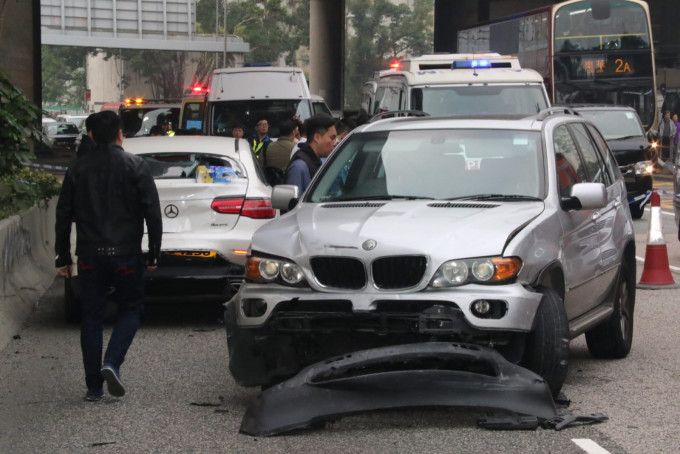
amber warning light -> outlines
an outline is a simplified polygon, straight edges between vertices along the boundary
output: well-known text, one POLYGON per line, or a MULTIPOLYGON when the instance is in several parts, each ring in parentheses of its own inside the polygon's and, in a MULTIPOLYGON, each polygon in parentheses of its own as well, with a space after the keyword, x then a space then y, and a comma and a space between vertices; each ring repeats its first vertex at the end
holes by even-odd
POLYGON ((194 94, 198 94, 207 93, 208 91, 208 89, 200 85, 195 85, 191 87, 191 92, 194 94))

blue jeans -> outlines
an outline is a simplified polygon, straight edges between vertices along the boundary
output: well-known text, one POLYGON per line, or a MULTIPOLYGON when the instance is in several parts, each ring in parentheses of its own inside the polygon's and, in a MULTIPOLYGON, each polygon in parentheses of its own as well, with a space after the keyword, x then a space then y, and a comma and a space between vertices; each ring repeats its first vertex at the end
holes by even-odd
POLYGON ((102 389, 103 382, 100 372, 102 365, 103 329, 108 294, 111 287, 115 289, 113 297, 118 306, 117 318, 104 357, 103 363, 119 368, 124 361, 126 353, 140 324, 140 318, 144 300, 144 269, 143 258, 140 254, 131 256, 102 256, 78 257, 78 271, 81 290, 81 310, 82 314, 81 335, 81 346, 87 386, 91 390, 102 389))

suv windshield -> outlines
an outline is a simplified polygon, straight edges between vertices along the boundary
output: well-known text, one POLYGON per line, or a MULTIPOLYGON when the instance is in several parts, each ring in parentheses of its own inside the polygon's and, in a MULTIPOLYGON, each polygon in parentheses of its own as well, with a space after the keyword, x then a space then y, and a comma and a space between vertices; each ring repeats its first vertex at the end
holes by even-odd
POLYGON ((535 114, 548 106, 542 87, 538 85, 473 85, 468 86, 417 87, 412 89, 412 105, 414 110, 421 110, 435 116, 493 113, 504 114, 523 114, 528 115, 535 114))
POLYGON ((639 137, 644 137, 645 134, 639 119, 635 113, 631 111, 613 110, 580 110, 579 114, 593 122, 600 131, 606 140, 615 140, 624 138, 639 137))
POLYGON ((506 196, 518 200, 542 197, 542 152, 540 132, 511 130, 456 130, 421 130, 378 132, 352 135, 344 144, 342 148, 333 153, 320 178, 311 191, 307 201, 316 202, 362 200, 419 199, 502 198, 506 196))

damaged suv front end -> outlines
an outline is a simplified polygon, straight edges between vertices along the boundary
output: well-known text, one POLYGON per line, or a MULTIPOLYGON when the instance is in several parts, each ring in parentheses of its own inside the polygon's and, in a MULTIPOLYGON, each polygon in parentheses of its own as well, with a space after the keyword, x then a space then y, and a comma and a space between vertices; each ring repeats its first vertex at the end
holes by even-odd
POLYGON ((556 166, 552 145, 546 146, 546 129, 538 120, 507 120, 395 119, 367 125, 354 132, 329 159, 299 202, 294 187, 276 186, 271 200, 281 209, 298 202, 290 212, 258 229, 253 238, 243 285, 226 307, 225 316, 232 376, 243 386, 268 386, 291 377, 313 363, 365 349, 423 343, 450 342, 495 349, 508 361, 528 368, 544 378, 554 396, 560 391, 566 372, 569 339, 608 319, 613 310, 601 308, 613 300, 624 248, 633 246, 630 216, 618 204, 599 239, 608 242, 610 261, 603 266, 598 255, 581 253, 580 263, 566 264, 566 258, 582 247, 564 246, 564 226, 589 216, 608 205, 608 198, 626 197, 620 176, 608 186, 583 180, 572 187, 568 196, 563 198, 549 169, 556 166), (573 273, 583 280, 580 291, 590 289, 592 302, 566 307, 573 273), (581 322, 570 327, 569 317, 581 322))

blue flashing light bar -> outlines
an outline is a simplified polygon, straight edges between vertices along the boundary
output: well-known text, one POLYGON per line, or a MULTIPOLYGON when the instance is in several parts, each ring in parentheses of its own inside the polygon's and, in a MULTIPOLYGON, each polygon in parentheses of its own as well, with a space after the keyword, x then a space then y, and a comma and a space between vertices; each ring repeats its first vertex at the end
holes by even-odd
POLYGON ((467 68, 465 69, 480 68, 490 68, 491 64, 490 60, 484 59, 480 60, 467 60, 453 61, 452 65, 452 69, 460 69, 467 68))

